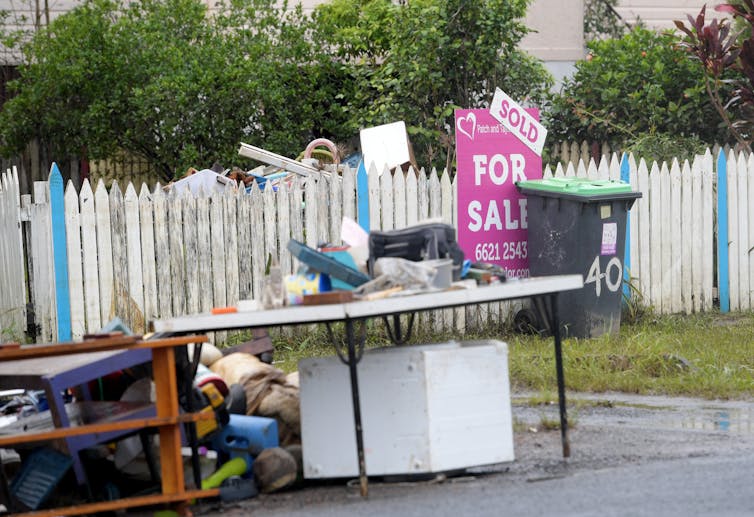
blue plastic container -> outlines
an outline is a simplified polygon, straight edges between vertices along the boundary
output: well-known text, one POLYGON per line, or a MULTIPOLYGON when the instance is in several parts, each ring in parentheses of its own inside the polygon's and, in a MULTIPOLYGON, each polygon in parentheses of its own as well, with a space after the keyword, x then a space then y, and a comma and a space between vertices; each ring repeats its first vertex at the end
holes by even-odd
POLYGON ((232 414, 229 421, 213 439, 212 446, 220 455, 230 459, 240 457, 244 459, 250 472, 253 462, 253 457, 257 456, 263 449, 275 447, 279 445, 277 420, 270 418, 255 416, 238 415, 232 414))
POLYGON ((26 459, 20 470, 11 483, 10 492, 20 502, 31 510, 36 510, 48 499, 54 489, 61 480, 73 463, 71 457, 49 447, 45 447, 34 450, 26 459))

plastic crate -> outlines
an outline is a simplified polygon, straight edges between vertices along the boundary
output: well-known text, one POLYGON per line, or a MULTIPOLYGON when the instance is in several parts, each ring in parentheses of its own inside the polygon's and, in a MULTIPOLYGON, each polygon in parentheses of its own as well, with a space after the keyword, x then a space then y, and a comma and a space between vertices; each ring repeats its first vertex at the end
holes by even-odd
POLYGON ((34 450, 25 460, 20 470, 11 483, 10 490, 13 497, 31 510, 36 510, 48 499, 54 489, 71 466, 73 462, 71 457, 53 449, 45 447, 34 450))

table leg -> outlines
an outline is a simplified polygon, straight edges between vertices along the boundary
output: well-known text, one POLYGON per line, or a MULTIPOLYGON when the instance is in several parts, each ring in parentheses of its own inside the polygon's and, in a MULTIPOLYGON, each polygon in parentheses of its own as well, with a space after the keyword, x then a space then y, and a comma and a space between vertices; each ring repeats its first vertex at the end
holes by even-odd
POLYGON ((361 497, 368 497, 368 486, 365 463, 364 453, 363 434, 358 383, 356 349, 353 320, 348 319, 345 321, 346 331, 346 337, 348 349, 348 364, 350 375, 355 428, 357 449, 361 497))
POLYGON ((557 293, 550 294, 550 301, 552 309, 552 328, 554 339, 558 390, 560 417, 562 449, 564 458, 570 457, 570 444, 568 436, 568 426, 566 404, 565 386, 562 355, 562 347, 560 327, 557 303, 558 302, 557 293))
MULTIPOLYGON (((154 348, 153 353, 153 375, 156 392, 156 409, 158 417, 173 417, 179 414, 178 392, 176 378, 175 354, 173 348, 154 348)), ((162 489, 162 494, 180 494, 185 491, 183 465, 181 451, 181 437, 179 425, 167 425, 159 427, 162 489)))

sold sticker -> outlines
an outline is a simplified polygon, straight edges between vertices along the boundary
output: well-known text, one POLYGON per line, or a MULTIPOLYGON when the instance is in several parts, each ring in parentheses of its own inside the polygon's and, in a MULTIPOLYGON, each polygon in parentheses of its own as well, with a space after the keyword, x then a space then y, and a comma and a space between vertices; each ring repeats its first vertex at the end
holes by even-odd
POLYGON ((499 88, 496 89, 489 112, 498 121, 534 152, 537 156, 541 156, 544 144, 547 134, 547 129, 542 125, 523 108, 499 88))

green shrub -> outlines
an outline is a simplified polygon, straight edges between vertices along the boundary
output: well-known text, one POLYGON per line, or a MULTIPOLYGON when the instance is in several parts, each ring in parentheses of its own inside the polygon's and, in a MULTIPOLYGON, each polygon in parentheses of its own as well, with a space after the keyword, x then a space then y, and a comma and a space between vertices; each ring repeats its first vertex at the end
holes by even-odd
POLYGON ((621 38, 589 42, 587 58, 578 62, 573 77, 565 82, 559 95, 554 96, 546 117, 552 141, 575 140, 607 142, 614 146, 619 146, 644 134, 661 134, 696 138, 708 143, 726 142, 726 130, 706 93, 703 73, 681 48, 679 38, 671 32, 660 33, 637 27, 621 38))

